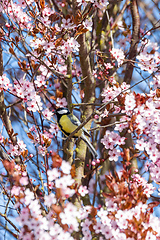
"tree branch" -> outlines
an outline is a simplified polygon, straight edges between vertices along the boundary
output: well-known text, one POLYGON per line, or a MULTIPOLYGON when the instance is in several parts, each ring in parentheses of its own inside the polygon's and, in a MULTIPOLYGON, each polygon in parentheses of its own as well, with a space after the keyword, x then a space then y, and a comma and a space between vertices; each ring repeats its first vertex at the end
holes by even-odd
MULTIPOLYGON (((140 18, 138 9, 138 5, 137 0, 131 0, 131 4, 130 5, 132 17, 133 29, 131 43, 129 52, 129 56, 128 59, 131 60, 135 60, 137 53, 137 48, 139 40, 140 24, 140 18)), ((130 84, 132 77, 132 75, 134 67, 133 62, 132 64, 129 60, 126 67, 126 70, 124 78, 124 82, 127 82, 125 83, 130 84)))

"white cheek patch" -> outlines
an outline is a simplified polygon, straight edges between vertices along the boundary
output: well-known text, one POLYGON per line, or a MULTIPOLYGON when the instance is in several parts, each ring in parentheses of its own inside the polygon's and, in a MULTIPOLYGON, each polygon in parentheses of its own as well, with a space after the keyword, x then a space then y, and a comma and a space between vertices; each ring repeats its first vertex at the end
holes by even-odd
POLYGON ((66 109, 61 109, 63 110, 59 110, 58 113, 59 114, 61 115, 69 113, 68 112, 68 110, 66 109))

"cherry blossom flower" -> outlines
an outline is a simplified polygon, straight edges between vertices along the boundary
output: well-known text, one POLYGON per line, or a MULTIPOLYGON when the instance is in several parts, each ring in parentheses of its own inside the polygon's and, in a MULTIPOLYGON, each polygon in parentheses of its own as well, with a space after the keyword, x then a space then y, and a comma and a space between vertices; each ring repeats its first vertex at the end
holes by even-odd
POLYGON ((60 227, 60 225, 56 223, 54 225, 50 227, 50 235, 54 237, 55 236, 56 236, 64 230, 60 227))
POLYGON ((40 146, 42 145, 38 146, 38 150, 39 154, 42 154, 40 155, 45 156, 46 152, 46 147, 44 146, 40 146))
POLYGON ((23 141, 18 139, 17 142, 18 145, 21 150, 22 151, 26 150, 26 143, 25 145, 23 141))
POLYGON ((14 197, 15 194, 15 196, 19 196, 19 195, 21 191, 21 187, 17 186, 13 186, 11 190, 11 193, 14 197))
POLYGON ((45 82, 45 77, 42 75, 38 75, 40 76, 37 76, 35 81, 34 81, 38 88, 39 87, 40 89, 40 87, 45 86, 46 80, 45 82))
POLYGON ((34 199, 36 200, 32 200, 29 205, 28 208, 29 206, 29 208, 32 212, 32 216, 37 217, 40 215, 41 215, 41 211, 40 206, 38 199, 34 199))
POLYGON ((109 160, 112 161, 116 161, 114 162, 118 161, 118 159, 121 155, 120 154, 120 150, 115 148, 113 150, 109 150, 108 154, 109 152, 109 160))
POLYGON ((159 58, 160 60, 160 55, 158 51, 152 51, 151 53, 151 50, 158 50, 158 48, 157 44, 153 45, 153 43, 149 40, 146 41, 148 42, 144 42, 144 46, 143 51, 140 52, 139 56, 137 56, 137 58, 139 61, 139 63, 138 64, 142 71, 143 70, 150 72, 148 73, 153 73, 153 72, 158 70, 158 65, 160 61, 159 58))
POLYGON ((93 226, 93 230, 94 229, 96 234, 101 233, 102 232, 102 228, 103 224, 99 222, 97 222, 96 225, 93 226))
POLYGON ((116 60, 117 60, 118 64, 118 66, 121 66, 123 64, 125 57, 124 53, 122 49, 118 49, 114 48, 111 50, 111 53, 116 60))
POLYGON ((51 120, 52 115, 53 117, 53 112, 51 112, 47 107, 43 112, 42 110, 42 114, 49 120, 51 120))
POLYGON ((0 75, 0 91, 4 89, 7 90, 12 87, 12 84, 11 84, 9 79, 7 78, 5 74, 4 73, 1 77, 0 75))
POLYGON ((143 139, 138 139, 136 143, 135 148, 139 150, 140 151, 144 151, 146 144, 143 139))
POLYGON ((25 186, 29 183, 27 175, 26 177, 24 176, 22 177, 21 177, 19 181, 21 185, 25 185, 25 186))
POLYGON ((125 98, 125 109, 127 112, 128 115, 129 111, 133 110, 135 108, 136 104, 134 95, 130 93, 131 94, 127 94, 125 98))
POLYGON ((25 204, 27 205, 31 204, 30 203, 34 198, 34 193, 32 192, 27 188, 25 191, 25 204))
POLYGON ((8 151, 7 152, 9 155, 14 156, 19 156, 20 155, 19 146, 18 145, 14 145, 10 144, 9 147, 10 147, 8 151))
POLYGON ((52 134, 56 135, 58 133, 59 129, 57 125, 58 124, 51 123, 50 125, 50 129, 49 130, 52 134))
POLYGON ((108 112, 106 108, 103 113, 101 115, 102 118, 108 117, 109 111, 108 112))
POLYGON ((74 25, 71 19, 70 18, 66 19, 63 18, 62 21, 61 28, 67 29, 71 29, 74 28, 74 25))
POLYGON ((135 182, 137 182, 137 184, 143 186, 144 195, 145 193, 148 198, 149 198, 152 193, 154 192, 155 188, 152 184, 147 183, 147 181, 138 174, 133 174, 132 177, 135 182))
POLYGON ((149 231, 148 231, 146 236, 146 240, 156 240, 157 239, 156 236, 157 235, 155 235, 149 231))
POLYGON ((92 31, 92 25, 93 25, 92 21, 90 21, 87 19, 84 21, 83 22, 84 27, 90 31, 92 31))
POLYGON ((89 192, 86 186, 83 186, 81 185, 78 190, 78 191, 83 198, 86 194, 90 193, 89 192))
POLYGON ((53 204, 56 204, 56 201, 55 194, 52 193, 48 195, 45 195, 45 199, 44 197, 45 201, 45 205, 48 207, 49 207, 53 204))
POLYGON ((57 188, 67 188, 65 187, 70 186, 74 183, 74 179, 71 178, 71 175, 66 175, 68 176, 64 176, 59 179, 57 179, 55 180, 55 184, 57 188))
POLYGON ((102 233, 105 237, 107 239, 111 238, 113 236, 112 233, 112 229, 108 226, 103 226, 102 231, 102 233))
POLYGON ((105 137, 101 139, 101 143, 105 146, 106 149, 110 149, 108 153, 109 153, 110 157, 109 158, 110 161, 115 160, 113 161, 118 161, 118 159, 120 155, 120 150, 114 147, 117 145, 119 145, 120 146, 125 144, 125 138, 123 137, 121 138, 118 133, 107 131, 106 132, 104 136, 105 137))
POLYGON ((51 171, 50 168, 47 172, 48 176, 48 180, 51 181, 52 181, 60 177, 60 173, 57 168, 53 168, 51 171))
POLYGON ((66 174, 70 174, 71 166, 68 162, 64 161, 62 161, 61 168, 62 172, 66 174))
POLYGON ((57 108, 60 107, 66 107, 67 105, 67 103, 66 98, 62 98, 61 100, 61 98, 57 98, 57 105, 56 103, 57 108))

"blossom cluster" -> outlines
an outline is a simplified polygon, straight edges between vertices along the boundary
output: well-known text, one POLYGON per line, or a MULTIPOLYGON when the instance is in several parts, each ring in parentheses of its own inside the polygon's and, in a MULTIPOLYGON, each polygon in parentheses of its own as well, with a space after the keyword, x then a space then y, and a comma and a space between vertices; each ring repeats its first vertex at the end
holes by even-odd
POLYGON ((53 168, 52 170, 48 170, 47 174, 49 181, 49 185, 52 191, 44 196, 44 200, 43 209, 40 201, 38 200, 33 192, 27 188, 23 193, 23 198, 22 195, 18 202, 17 200, 16 206, 23 204, 24 206, 21 211, 20 215, 17 219, 21 226, 21 231, 18 239, 41 239, 39 240, 48 239, 73 239, 70 234, 74 231, 78 231, 78 210, 70 201, 64 202, 63 198, 64 199, 71 197, 75 192, 75 190, 70 188, 74 183, 74 179, 71 178, 70 171, 71 167, 66 161, 62 161, 60 168, 53 168), (63 206, 59 205, 60 201, 62 203, 63 200, 63 206), (43 211, 47 212, 43 217, 43 211), (56 191, 54 193, 53 191, 55 187, 56 191))
MULTIPOLYGON (((76 239, 73 234, 78 233, 80 237, 81 235, 83 240, 96 238, 97 239, 112 239, 116 240, 120 239, 129 240, 140 239, 143 234, 147 240, 152 239, 157 239, 160 237, 159 224, 156 217, 151 214, 153 206, 146 203, 147 199, 154 190, 154 189, 149 186, 139 174, 135 174, 132 176, 132 180, 129 180, 125 171, 120 172, 115 179, 110 175, 105 175, 106 183, 109 189, 110 194, 103 193, 105 202, 104 206, 95 207, 88 205, 85 206, 81 198, 89 194, 94 194, 94 191, 87 190, 87 187, 80 186, 78 190, 75 181, 71 175, 71 165, 65 161, 57 161, 52 165, 56 166, 47 171, 48 181, 46 181, 45 187, 50 189, 48 193, 42 194, 40 198, 37 198, 36 192, 31 191, 29 188, 24 188, 24 177, 21 171, 20 166, 10 165, 6 162, 4 165, 7 171, 11 174, 17 173, 15 177, 19 179, 14 187, 12 187, 11 191, 16 197, 16 204, 15 206, 21 209, 20 214, 17 219, 21 227, 19 238, 20 239, 65 239, 71 240, 76 239), (81 207, 77 208, 70 200, 73 196, 78 197, 81 202, 81 207), (146 190, 150 188, 150 192, 146 190), (126 193, 130 192, 130 196, 126 193)), ((91 178, 90 182, 93 182, 91 178)))
POLYGON ((108 0, 99 0, 101 1, 93 0, 85 0, 87 1, 81 0, 76 0, 79 6, 83 5, 81 6, 85 7, 88 3, 92 3, 95 8, 98 8, 102 10, 106 8, 108 6, 109 2, 108 0))
MULTIPOLYGON (((160 116, 159 107, 160 109, 159 100, 158 90, 159 84, 159 74, 156 74, 151 83, 152 88, 149 94, 137 94, 133 93, 129 90, 123 91, 123 89, 119 95, 120 90, 116 86, 110 87, 108 85, 101 95, 104 97, 104 102, 110 101, 112 97, 115 101, 117 107, 117 102, 119 102, 119 106, 120 112, 125 114, 118 123, 115 124, 115 130, 121 132, 125 130, 129 133, 134 135, 134 141, 135 139, 134 147, 141 157, 141 159, 147 160, 144 171, 150 171, 151 180, 159 183, 159 179, 160 173, 159 169, 160 163, 160 155, 159 148, 160 144, 159 139, 159 128, 160 116)), ((120 135, 114 131, 107 130, 104 137, 101 141, 106 149, 109 156, 109 161, 116 161, 122 157, 123 147, 125 143, 125 137, 120 137, 120 135)), ((143 185, 146 185, 146 180, 141 179, 139 175, 135 176, 137 184, 143 181, 143 185)), ((146 190, 146 195, 150 195, 150 191, 152 192, 153 188, 152 184, 149 184, 146 190)), ((114 112, 114 102, 110 108, 107 112, 108 116, 110 112, 114 112)))
POLYGON ((147 39, 145 39, 142 45, 139 49, 140 53, 137 57, 138 61, 139 60, 138 64, 142 71, 143 70, 148 71, 150 73, 156 72, 158 70, 158 66, 160 63, 160 54, 158 50, 159 48, 157 44, 158 43, 154 43, 147 39))

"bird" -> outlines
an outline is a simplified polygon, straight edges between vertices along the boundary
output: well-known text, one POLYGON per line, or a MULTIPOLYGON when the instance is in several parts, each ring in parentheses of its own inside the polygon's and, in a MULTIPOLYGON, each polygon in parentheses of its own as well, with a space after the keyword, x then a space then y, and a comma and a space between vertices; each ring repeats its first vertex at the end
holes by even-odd
MULTIPOLYGON (((64 134, 64 135, 69 136, 81 123, 77 117, 71 113, 70 113, 69 109, 64 107, 59 107, 61 108, 57 108, 54 112, 56 114, 57 118, 57 122, 60 129, 64 134)), ((96 159, 98 155, 95 149, 91 143, 86 136, 90 137, 90 135, 84 127, 83 127, 74 134, 73 138, 77 138, 77 137, 81 139, 85 142, 93 156, 94 159, 96 159)))

